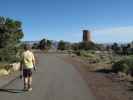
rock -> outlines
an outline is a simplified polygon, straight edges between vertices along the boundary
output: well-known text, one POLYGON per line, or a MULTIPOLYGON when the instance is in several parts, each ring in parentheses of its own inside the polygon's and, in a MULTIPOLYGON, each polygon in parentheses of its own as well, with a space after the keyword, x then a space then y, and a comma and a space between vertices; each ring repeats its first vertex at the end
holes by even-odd
POLYGON ((118 72, 118 75, 120 78, 128 76, 125 74, 127 73, 122 72, 118 72))
POLYGON ((132 77, 131 76, 126 74, 127 73, 122 72, 118 72, 119 81, 120 80, 128 80, 126 81, 132 80, 132 77))
POLYGON ((76 57, 76 55, 75 54, 71 54, 70 53, 71 57, 76 57))
POLYGON ((133 77, 131 75, 127 75, 126 80, 129 81, 133 81, 133 77))
POLYGON ((18 71, 20 68, 20 63, 15 63, 11 64, 13 71, 18 71))
POLYGON ((9 75, 10 71, 4 70, 6 69, 1 69, 0 72, 0 76, 7 75, 9 75))

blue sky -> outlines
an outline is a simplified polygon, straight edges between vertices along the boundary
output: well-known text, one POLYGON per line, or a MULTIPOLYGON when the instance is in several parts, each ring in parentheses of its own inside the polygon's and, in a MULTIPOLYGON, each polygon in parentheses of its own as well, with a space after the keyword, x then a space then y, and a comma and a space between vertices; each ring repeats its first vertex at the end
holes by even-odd
POLYGON ((87 29, 91 31, 92 33, 92 40, 96 42, 108 42, 106 43, 113 42, 129 42, 133 40, 133 8, 132 3, 133 5, 133 0, 0 0, 0 15, 3 16, 9 17, 14 19, 22 21, 23 25, 24 35, 25 35, 23 40, 39 40, 43 38, 46 38, 54 40, 62 40, 74 42, 77 42, 82 40, 82 31, 83 29, 87 29))

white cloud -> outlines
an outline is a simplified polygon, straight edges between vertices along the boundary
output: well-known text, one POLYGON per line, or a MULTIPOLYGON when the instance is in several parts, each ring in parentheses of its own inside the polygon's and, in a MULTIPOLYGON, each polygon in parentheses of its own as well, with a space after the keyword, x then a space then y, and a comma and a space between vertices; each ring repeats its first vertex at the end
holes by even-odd
POLYGON ((93 31, 96 32, 103 33, 112 34, 117 34, 115 33, 119 34, 123 34, 128 33, 129 34, 133 34, 133 26, 129 26, 125 27, 118 27, 108 28, 96 30, 93 31))
POLYGON ((101 42, 129 42, 133 40, 133 26, 127 26, 123 27, 115 27, 100 29, 96 29, 92 30, 92 36, 94 40, 94 41, 101 42))

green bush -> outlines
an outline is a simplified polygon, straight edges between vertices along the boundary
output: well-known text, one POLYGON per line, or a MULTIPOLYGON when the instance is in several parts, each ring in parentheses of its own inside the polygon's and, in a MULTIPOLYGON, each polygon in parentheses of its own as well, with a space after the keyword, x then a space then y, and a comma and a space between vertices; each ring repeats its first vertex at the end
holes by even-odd
POLYGON ((98 45, 92 42, 83 42, 79 43, 79 49, 86 50, 97 50, 98 49, 98 45))
POLYGON ((122 72, 127 73, 130 73, 128 72, 133 73, 133 58, 131 57, 127 58, 125 58, 121 60, 114 63, 112 67, 112 70, 115 72, 120 72, 118 71, 122 72))
POLYGON ((20 48, 13 49, 3 48, 1 49, 0 50, 0 62, 7 62, 8 63, 17 62, 21 59, 18 57, 17 58, 17 53, 19 53, 21 51, 20 48))
POLYGON ((93 58, 94 56, 94 54, 84 50, 79 50, 74 52, 77 54, 75 55, 84 57, 93 58))
POLYGON ((92 53, 90 53, 86 51, 81 51, 81 56, 87 57, 90 58, 94 58, 96 56, 92 53))
POLYGON ((92 59, 99 59, 99 58, 95 53, 94 51, 87 51, 83 50, 80 50, 73 52, 78 56, 84 57, 92 59))
POLYGON ((67 43, 61 40, 58 45, 58 50, 67 50, 67 46, 66 45, 67 43))

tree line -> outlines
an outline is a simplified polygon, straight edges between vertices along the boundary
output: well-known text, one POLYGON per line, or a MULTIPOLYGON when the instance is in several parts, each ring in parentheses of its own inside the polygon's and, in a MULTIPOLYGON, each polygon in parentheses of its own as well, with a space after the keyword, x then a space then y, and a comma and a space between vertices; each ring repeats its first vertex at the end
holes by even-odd
POLYGON ((117 43, 111 44, 113 45, 108 45, 106 48, 108 51, 111 50, 116 54, 124 55, 128 55, 133 54, 133 42, 126 44, 121 44, 121 45, 117 43))

